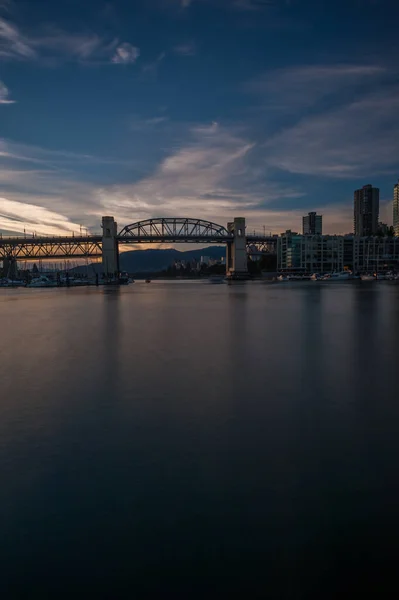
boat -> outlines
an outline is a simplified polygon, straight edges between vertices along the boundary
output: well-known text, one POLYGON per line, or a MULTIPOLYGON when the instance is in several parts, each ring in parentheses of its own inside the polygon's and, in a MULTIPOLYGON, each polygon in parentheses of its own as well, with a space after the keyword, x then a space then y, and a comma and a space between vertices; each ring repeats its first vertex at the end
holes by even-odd
POLYGON ((354 279, 352 273, 348 271, 343 271, 339 272, 335 272, 327 274, 321 278, 322 281, 335 282, 349 281, 354 279))
POLYGON ((25 286, 25 282, 21 280, 14 280, 6 278, 2 278, 1 280, 0 278, 0 287, 20 287, 25 286))
POLYGON ((119 284, 122 285, 127 285, 132 282, 132 280, 129 276, 127 272, 122 272, 119 277, 118 280, 119 284))
POLYGON ((75 286, 87 286, 88 284, 88 280, 86 279, 73 278, 69 281, 69 285, 72 287, 75 286))
POLYGON ((310 275, 306 274, 289 274, 285 275, 281 274, 281 275, 277 277, 277 281, 284 282, 297 282, 308 281, 311 279, 310 275))
POLYGON ((291 280, 291 276, 289 275, 280 275, 277 277, 277 281, 282 282, 287 282, 291 280))
POLYGON ((57 282, 45 276, 41 276, 39 277, 34 279, 29 283, 28 283, 26 287, 31 288, 53 288, 58 286, 57 282))
POLYGON ((361 280, 364 281, 375 281, 376 279, 373 274, 362 274, 360 277, 361 280))
POLYGON ((209 283, 214 284, 220 284, 225 283, 225 281, 224 276, 220 276, 214 275, 209 278, 209 283))

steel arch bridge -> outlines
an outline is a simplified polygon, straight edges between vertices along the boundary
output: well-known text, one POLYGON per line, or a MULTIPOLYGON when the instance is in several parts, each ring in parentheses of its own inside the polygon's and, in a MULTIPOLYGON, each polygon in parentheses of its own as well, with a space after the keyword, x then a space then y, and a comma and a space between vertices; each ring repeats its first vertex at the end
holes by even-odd
POLYGON ((227 242, 233 240, 233 234, 228 232, 226 228, 212 222, 200 219, 182 218, 153 218, 128 225, 123 228, 117 236, 118 242, 125 243, 180 242, 194 243, 201 242, 227 242))
MULTIPOLYGON (((217 243, 231 245, 234 239, 234 234, 225 227, 205 219, 181 218, 156 218, 140 221, 126 226, 114 237, 118 246, 131 244, 150 243, 217 243)), ((89 258, 99 258, 103 255, 104 231, 103 235, 35 237, 0 237, 0 260, 15 260, 24 261, 48 259, 89 258)), ((276 252, 276 236, 268 236, 246 235, 247 252, 251 255, 276 252)))

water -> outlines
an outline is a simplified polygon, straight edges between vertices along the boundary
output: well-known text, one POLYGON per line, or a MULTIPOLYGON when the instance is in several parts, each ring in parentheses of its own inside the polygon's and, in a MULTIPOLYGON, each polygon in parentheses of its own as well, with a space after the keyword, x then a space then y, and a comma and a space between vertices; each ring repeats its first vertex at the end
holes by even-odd
POLYGON ((397 470, 399 447, 398 357, 399 353, 399 286, 390 283, 298 284, 213 286, 205 283, 159 282, 113 289, 5 290, 0 291, 0 590, 2 598, 231 598, 307 599, 347 597, 363 588, 381 593, 396 571, 399 489, 397 470))

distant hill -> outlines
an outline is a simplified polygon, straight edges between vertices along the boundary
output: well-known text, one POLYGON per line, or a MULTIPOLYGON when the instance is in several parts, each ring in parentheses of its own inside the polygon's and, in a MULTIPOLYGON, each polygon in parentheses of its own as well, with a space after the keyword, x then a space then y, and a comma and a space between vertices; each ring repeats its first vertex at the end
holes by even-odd
POLYGON ((192 261, 193 259, 200 260, 201 256, 208 256, 214 259, 219 259, 225 256, 226 251, 224 246, 212 246, 210 247, 182 252, 175 249, 153 249, 122 252, 120 255, 120 267, 122 271, 126 271, 130 273, 151 272, 156 272, 164 270, 178 260, 192 261))
MULTIPOLYGON (((226 251, 225 246, 210 246, 210 247, 182 252, 175 249, 158 249, 138 250, 128 251, 120 253, 120 269, 132 274, 156 272, 162 271, 166 269, 176 261, 190 261, 194 259, 199 261, 202 256, 207 256, 213 259, 218 259, 225 257, 226 251)), ((84 265, 70 270, 76 273, 86 273, 88 268, 84 265)), ((89 274, 93 268, 95 272, 101 273, 101 264, 94 264, 89 267, 89 274)))

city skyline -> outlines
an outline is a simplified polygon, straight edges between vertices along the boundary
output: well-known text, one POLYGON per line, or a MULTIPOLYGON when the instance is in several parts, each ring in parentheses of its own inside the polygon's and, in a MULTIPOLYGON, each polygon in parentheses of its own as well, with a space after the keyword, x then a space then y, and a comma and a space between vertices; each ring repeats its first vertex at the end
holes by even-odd
POLYGON ((0 109, 2 126, 0 142, 0 232, 7 234, 37 231, 43 234, 79 232, 80 225, 98 233, 102 214, 113 214, 121 226, 153 216, 183 216, 203 218, 224 224, 236 215, 246 216, 248 228, 280 233, 288 229, 301 229, 302 216, 310 211, 322 214, 324 233, 350 233, 353 228, 353 191, 371 181, 380 189, 380 220, 392 224, 393 184, 399 179, 397 114, 399 107, 396 58, 399 48, 395 27, 399 10, 394 2, 383 0, 377 4, 366 0, 333 3, 288 1, 265 2, 214 0, 164 0, 99 2, 87 1, 83 9, 75 2, 39 0, 33 4, 12 0, 0 3, 0 109))

